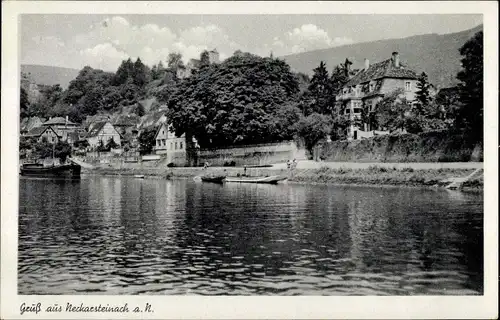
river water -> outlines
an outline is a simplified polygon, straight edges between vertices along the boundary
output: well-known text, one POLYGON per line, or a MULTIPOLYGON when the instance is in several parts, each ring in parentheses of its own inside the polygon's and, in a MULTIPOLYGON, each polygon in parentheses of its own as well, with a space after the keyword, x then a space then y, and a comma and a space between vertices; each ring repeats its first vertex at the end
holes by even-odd
POLYGON ((166 295, 187 294, 222 295, 444 295, 483 294, 483 196, 481 192, 458 192, 410 188, 395 188, 283 184, 279 185, 228 184, 221 185, 184 180, 165 180, 91 176, 85 176, 79 181, 73 181, 24 178, 20 179, 18 282, 18 294, 143 294, 166 295))

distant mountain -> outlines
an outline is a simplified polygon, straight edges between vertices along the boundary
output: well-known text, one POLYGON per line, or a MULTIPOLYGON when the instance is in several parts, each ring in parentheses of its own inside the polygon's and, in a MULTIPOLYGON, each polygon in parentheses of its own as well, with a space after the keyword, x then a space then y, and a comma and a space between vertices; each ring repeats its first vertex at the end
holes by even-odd
POLYGON ((418 73, 424 71, 428 74, 430 82, 439 88, 448 87, 457 84, 456 75, 461 68, 459 48, 477 32, 482 30, 484 26, 480 25, 472 29, 450 34, 428 34, 399 39, 393 39, 362 43, 311 51, 282 57, 296 71, 311 74, 313 69, 319 65, 320 61, 325 61, 329 71, 349 57, 353 63, 352 68, 363 68, 365 58, 372 63, 383 61, 391 57, 391 53, 395 51, 399 52, 402 61, 407 63, 418 73))
POLYGON ((75 69, 66 68, 50 66, 36 65, 21 65, 21 72, 26 73, 26 74, 30 73, 32 78, 36 84, 51 85, 60 84, 63 89, 67 88, 71 80, 75 79, 78 74, 79 70, 75 69))

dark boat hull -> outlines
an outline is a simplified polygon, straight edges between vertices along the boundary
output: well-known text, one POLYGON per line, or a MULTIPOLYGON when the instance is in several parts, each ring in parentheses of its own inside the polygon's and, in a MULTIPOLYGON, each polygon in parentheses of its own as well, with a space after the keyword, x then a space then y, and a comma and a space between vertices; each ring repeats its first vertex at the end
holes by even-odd
POLYGON ((25 166, 21 167, 21 175, 24 176, 53 177, 69 177, 76 178, 80 177, 81 171, 81 166, 77 165, 69 164, 71 165, 62 165, 49 167, 35 166, 25 166))
POLYGON ((201 179, 203 182, 207 182, 216 183, 222 184, 224 179, 225 179, 225 176, 205 176, 201 177, 201 179))

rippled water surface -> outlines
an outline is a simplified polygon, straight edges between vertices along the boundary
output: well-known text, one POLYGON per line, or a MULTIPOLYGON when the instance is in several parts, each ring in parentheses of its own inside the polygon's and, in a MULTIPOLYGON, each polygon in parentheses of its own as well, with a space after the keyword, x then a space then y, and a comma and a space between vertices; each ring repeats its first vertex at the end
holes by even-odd
POLYGON ((107 177, 84 177, 79 181, 64 181, 24 178, 20 180, 18 289, 20 294, 135 294, 270 295, 372 295, 483 294, 483 193, 466 193, 420 189, 292 185, 211 184, 184 180, 173 181, 107 177))

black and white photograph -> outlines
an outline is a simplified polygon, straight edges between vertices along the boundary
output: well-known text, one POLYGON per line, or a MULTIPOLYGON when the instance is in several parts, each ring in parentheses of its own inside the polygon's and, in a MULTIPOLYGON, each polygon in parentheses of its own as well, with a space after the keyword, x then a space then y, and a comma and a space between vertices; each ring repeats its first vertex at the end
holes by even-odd
MULTIPOLYGON (((487 289, 485 270, 491 263, 486 246, 485 227, 496 240, 498 226, 485 223, 488 182, 495 171, 487 171, 488 152, 486 130, 498 130, 496 118, 487 119, 487 108, 499 109, 496 101, 485 102, 486 48, 498 44, 483 39, 488 30, 483 12, 411 13, 237 13, 190 11, 178 15, 165 7, 160 11, 122 10, 99 12, 24 12, 17 15, 17 35, 11 36, 17 48, 16 77, 9 80, 16 105, 2 106, 2 160, 4 156, 4 124, 9 122, 16 167, 2 167, 2 202, 10 200, 16 206, 7 230, 2 207, 2 241, 11 228, 15 242, 11 242, 15 302, 13 314, 16 318, 63 316, 91 311, 96 317, 134 316, 133 297, 146 298, 139 311, 146 317, 160 317, 158 296, 239 297, 314 296, 335 299, 345 296, 446 297, 483 297, 499 292, 487 289), (107 301, 107 296, 133 296, 124 306, 107 301), (3 178, 7 169, 17 179, 10 186, 3 178), (55 299, 52 305, 36 303, 37 296, 55 299), (79 296, 83 301, 71 303, 65 297, 79 296), (97 297, 87 304, 84 298, 97 297)), ((489 59, 497 73, 499 59, 489 59)), ((492 96, 498 100, 498 81, 492 96)))

